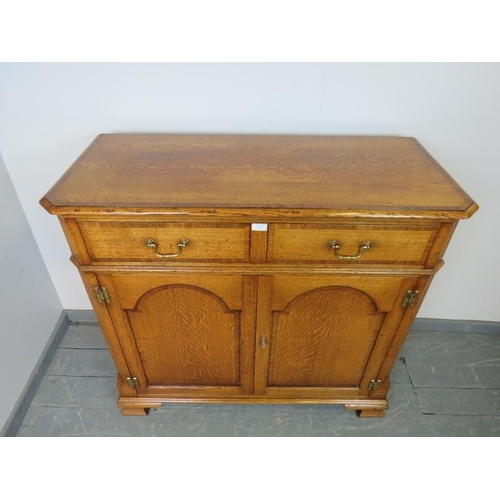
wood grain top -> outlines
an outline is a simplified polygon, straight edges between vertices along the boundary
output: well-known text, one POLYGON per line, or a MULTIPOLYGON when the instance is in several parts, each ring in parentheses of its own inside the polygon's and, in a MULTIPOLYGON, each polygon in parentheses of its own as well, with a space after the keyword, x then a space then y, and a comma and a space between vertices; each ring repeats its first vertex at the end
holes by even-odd
POLYGON ((40 202, 50 213, 65 214, 96 211, 141 212, 161 213, 170 209, 311 209, 358 214, 380 212, 391 214, 410 212, 432 213, 441 212, 452 218, 467 218, 478 209, 476 204, 414 138, 390 137, 222 135, 110 134, 98 136, 40 202))

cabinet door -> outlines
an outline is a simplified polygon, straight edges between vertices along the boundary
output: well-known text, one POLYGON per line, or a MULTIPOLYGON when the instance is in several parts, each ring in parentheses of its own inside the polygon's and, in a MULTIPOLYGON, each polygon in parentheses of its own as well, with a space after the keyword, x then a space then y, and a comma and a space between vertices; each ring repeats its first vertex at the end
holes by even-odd
POLYGON ((223 275, 199 275, 131 274, 98 275, 99 283, 107 288, 111 300, 107 305, 132 375, 138 379, 138 394, 189 397, 211 397, 235 395, 252 392, 253 382, 255 316, 255 278, 223 275))
POLYGON ((402 304, 406 291, 414 286, 417 280, 396 276, 291 276, 259 277, 255 392, 272 397, 329 398, 352 396, 367 396, 370 379, 376 379, 404 310, 402 304))

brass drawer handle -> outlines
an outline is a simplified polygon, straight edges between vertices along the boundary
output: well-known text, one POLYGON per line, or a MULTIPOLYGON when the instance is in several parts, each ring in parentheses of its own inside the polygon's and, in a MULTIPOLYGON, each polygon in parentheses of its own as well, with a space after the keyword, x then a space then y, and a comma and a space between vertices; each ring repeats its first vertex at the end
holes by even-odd
POLYGON ((370 249, 373 244, 369 241, 365 241, 362 245, 360 245, 358 250, 358 254, 354 255, 339 255, 338 252, 340 250, 340 246, 336 240, 331 240, 328 244, 329 248, 333 249, 333 253, 337 258, 342 259, 358 259, 362 256, 365 251, 370 249))
POLYGON ((158 252, 158 246, 156 242, 152 239, 147 239, 145 243, 148 248, 154 249, 156 256, 162 258, 174 258, 180 255, 183 249, 188 247, 190 243, 189 240, 182 238, 177 245, 179 249, 178 253, 169 253, 163 254, 158 252))

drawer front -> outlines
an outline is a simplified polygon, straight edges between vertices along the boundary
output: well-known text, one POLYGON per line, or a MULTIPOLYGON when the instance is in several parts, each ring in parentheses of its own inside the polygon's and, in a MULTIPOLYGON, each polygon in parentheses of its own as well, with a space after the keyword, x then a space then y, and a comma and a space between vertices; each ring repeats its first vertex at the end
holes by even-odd
POLYGON ((79 225, 91 262, 160 262, 170 264, 176 262, 249 262, 250 230, 249 224, 196 224, 113 222, 80 221, 79 225))
POLYGON ((304 224, 274 224, 270 229, 268 255, 268 262, 299 262, 358 265, 366 263, 420 265, 424 263, 438 230, 438 226, 360 224, 354 225, 304 224))

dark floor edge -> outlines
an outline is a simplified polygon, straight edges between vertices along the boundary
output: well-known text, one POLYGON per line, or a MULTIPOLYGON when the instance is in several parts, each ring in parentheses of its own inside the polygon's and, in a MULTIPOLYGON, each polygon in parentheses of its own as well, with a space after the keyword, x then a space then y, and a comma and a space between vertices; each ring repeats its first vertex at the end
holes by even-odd
POLYGON ((93 310, 74 310, 66 309, 65 311, 70 322, 73 323, 97 323, 97 319, 93 310))
POLYGON ((39 387, 50 363, 65 333, 70 322, 66 311, 63 310, 43 350, 41 355, 30 376, 9 417, 0 432, 0 437, 11 437, 16 436, 18 430, 30 406, 31 402, 39 387))
POLYGON ((412 330, 417 331, 439 331, 463 333, 477 333, 500 334, 500 322, 485 321, 465 320, 437 319, 427 318, 417 318, 412 326, 412 330))

